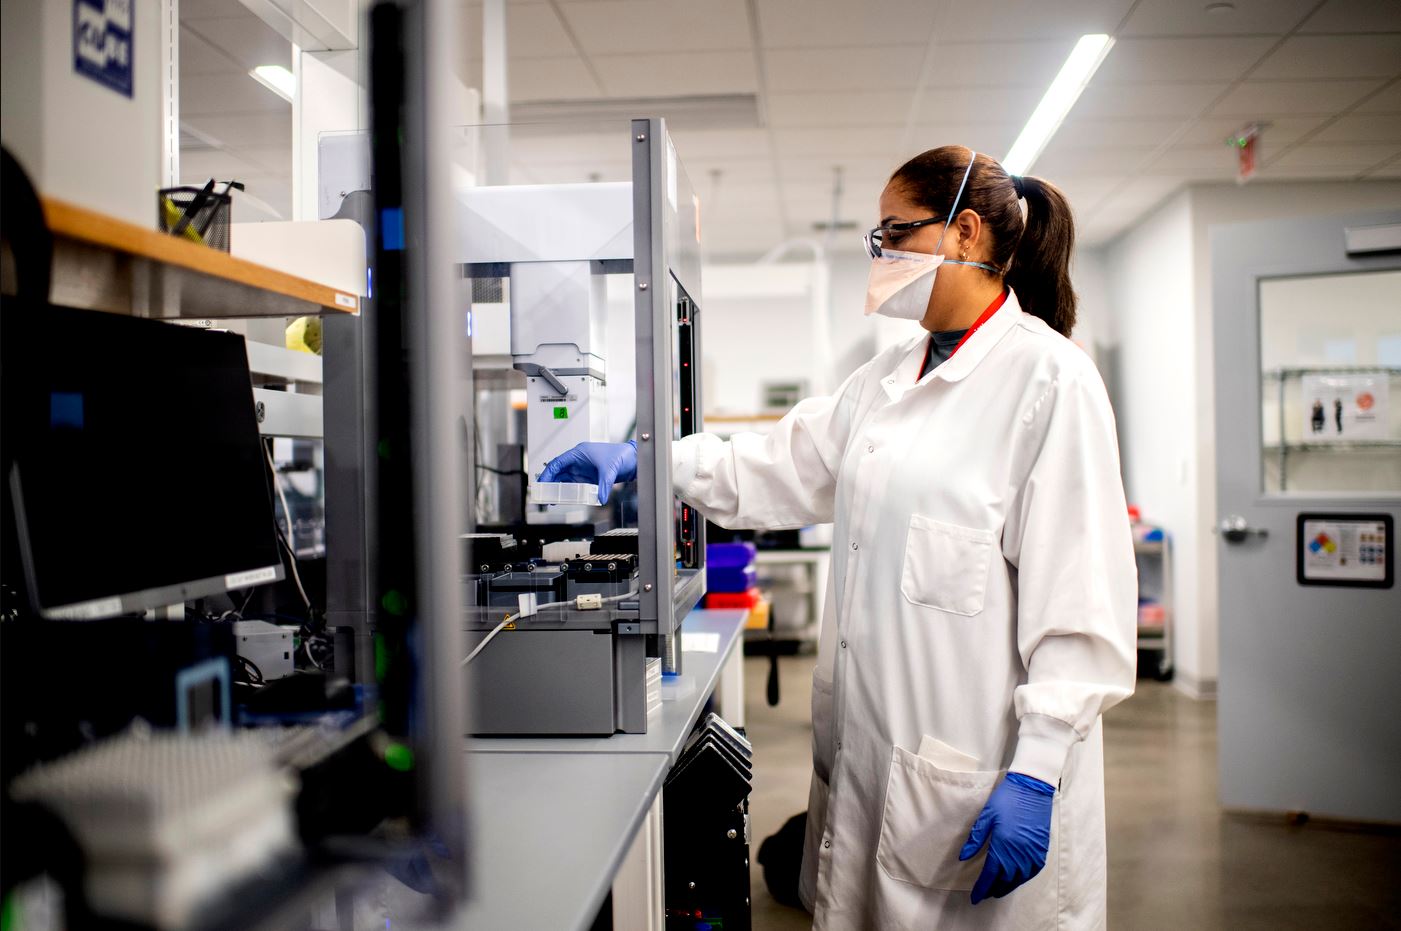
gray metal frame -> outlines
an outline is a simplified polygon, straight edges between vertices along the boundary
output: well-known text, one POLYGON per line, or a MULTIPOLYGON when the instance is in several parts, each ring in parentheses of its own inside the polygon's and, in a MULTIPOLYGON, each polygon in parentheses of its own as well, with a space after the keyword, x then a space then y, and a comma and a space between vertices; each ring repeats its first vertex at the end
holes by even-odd
MULTIPOLYGON (((603 263, 602 272, 634 274, 638 465, 638 597, 595 611, 556 610, 540 622, 544 635, 527 638, 518 631, 493 643, 472 668, 478 694, 490 694, 522 705, 499 714, 487 708, 475 717, 473 733, 600 733, 597 688, 611 674, 613 730, 637 734, 648 731, 645 671, 648 656, 661 656, 663 673, 681 673, 680 625, 705 592, 703 532, 699 533, 697 566, 676 570, 676 500, 672 489, 673 371, 673 336, 688 339, 695 360, 701 355, 698 315, 687 311, 687 332, 676 330, 681 292, 698 308, 700 296, 699 243, 687 233, 695 211, 693 196, 659 118, 631 122, 633 154, 633 258, 603 263), (517 693, 524 682, 538 681, 540 663, 558 664, 568 659, 570 675, 550 677, 549 694, 524 698, 517 693), (612 636, 611 657, 580 647, 579 631, 612 636)), ((478 640, 500 620, 499 610, 468 606, 464 613, 474 640, 478 640)), ((503 276, 509 269, 481 262, 463 268, 466 276, 503 276)), ((699 372, 693 367, 696 389, 692 402, 699 423, 699 372)))
MULTIPOLYGON (((678 629, 685 616, 705 593, 704 569, 674 572, 676 546, 671 446, 673 410, 671 326, 676 325, 672 278, 699 304, 700 294, 699 261, 687 262, 674 243, 679 231, 668 227, 667 205, 670 190, 677 190, 680 180, 668 176, 673 168, 662 118, 633 120, 634 273, 637 374, 640 621, 655 622, 664 674, 682 672, 678 629)), ((699 358, 699 331, 695 342, 699 358)))
MULTIPOLYGON (((325 508, 327 571, 327 624, 332 627, 349 627, 353 630, 355 659, 354 682, 373 683, 373 581, 369 574, 374 562, 373 541, 378 538, 371 490, 378 487, 378 459, 365 425, 373 421, 375 400, 373 335, 376 331, 376 300, 371 296, 362 299, 359 315, 333 315, 323 319, 323 434, 325 462, 325 508)), ((333 217, 353 219, 367 232, 367 254, 373 254, 373 204, 367 189, 350 192, 333 217)))

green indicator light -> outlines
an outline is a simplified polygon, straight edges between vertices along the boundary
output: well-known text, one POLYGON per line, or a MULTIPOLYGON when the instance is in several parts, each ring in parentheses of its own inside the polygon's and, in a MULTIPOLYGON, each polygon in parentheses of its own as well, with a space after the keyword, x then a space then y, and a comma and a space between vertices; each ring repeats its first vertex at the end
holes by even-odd
POLYGON ((376 680, 382 682, 387 674, 389 662, 388 650, 383 635, 376 633, 373 640, 375 672, 376 680))
POLYGON ((395 589, 391 589, 381 598, 381 605, 388 613, 396 617, 404 616, 407 612, 408 600, 402 593, 395 589))
POLYGON ((400 772, 407 772, 412 770, 414 766, 414 755, 412 750, 407 746, 401 743, 393 742, 386 747, 384 755, 385 763, 391 768, 400 772))
POLYGON ((380 459, 389 459, 389 449, 390 449, 388 441, 382 439, 377 443, 376 450, 380 459))
POLYGON ((553 418, 558 420, 567 419, 569 415, 567 407, 561 406, 557 406, 553 408, 553 418))

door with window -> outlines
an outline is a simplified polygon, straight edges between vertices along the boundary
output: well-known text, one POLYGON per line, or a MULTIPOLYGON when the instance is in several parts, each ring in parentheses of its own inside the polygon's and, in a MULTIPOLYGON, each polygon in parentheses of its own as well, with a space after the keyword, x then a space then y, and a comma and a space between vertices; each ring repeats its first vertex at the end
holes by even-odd
POLYGON ((1215 352, 1217 533, 1220 637, 1219 718, 1221 804, 1228 809, 1302 812, 1334 818, 1401 822, 1401 794, 1395 789, 1395 761, 1401 760, 1401 590, 1396 583, 1397 524, 1401 522, 1401 251, 1375 248, 1401 232, 1401 212, 1362 216, 1220 226, 1211 235, 1215 352))

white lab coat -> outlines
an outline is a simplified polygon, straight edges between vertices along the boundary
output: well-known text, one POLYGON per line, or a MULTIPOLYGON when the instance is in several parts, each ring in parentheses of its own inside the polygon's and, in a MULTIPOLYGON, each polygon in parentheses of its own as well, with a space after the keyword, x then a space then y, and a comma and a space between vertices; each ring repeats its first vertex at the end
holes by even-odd
POLYGON ((928 338, 923 335, 881 354, 849 377, 833 396, 802 401, 768 435, 690 436, 674 446, 676 492, 722 526, 780 528, 835 521, 832 564, 813 686, 814 760, 801 890, 819 929, 1100 928, 1106 922, 1106 866, 1100 714, 1133 692, 1135 670, 1136 576, 1112 414, 1102 380, 1086 353, 1020 308, 1013 294, 953 357, 916 383, 928 338), (986 856, 961 864, 956 856, 992 789, 1009 768, 1058 784, 1047 865, 1039 875, 1006 897, 970 906, 969 893, 986 856), (977 759, 977 772, 950 771, 916 754, 926 735, 977 759))

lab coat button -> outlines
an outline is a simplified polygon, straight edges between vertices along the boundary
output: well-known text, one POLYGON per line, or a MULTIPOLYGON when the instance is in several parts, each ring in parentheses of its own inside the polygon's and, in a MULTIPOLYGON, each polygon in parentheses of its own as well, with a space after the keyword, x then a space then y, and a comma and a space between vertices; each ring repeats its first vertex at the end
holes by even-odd
POLYGON ((873 445, 868 445, 867 450, 868 453, 873 453, 875 450, 875 446, 873 445))
POLYGON ((824 848, 826 849, 830 849, 831 845, 831 841, 824 841, 824 848))
POLYGON ((844 650, 847 646, 847 643, 844 639, 841 642, 841 646, 844 650))
POLYGON ((854 551, 859 550, 859 546, 857 542, 853 541, 851 543, 851 549, 854 551))

